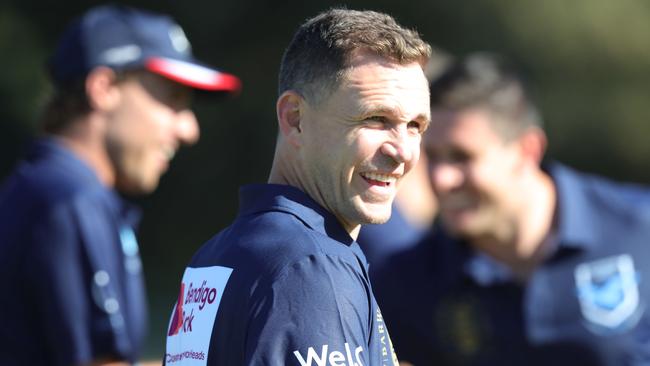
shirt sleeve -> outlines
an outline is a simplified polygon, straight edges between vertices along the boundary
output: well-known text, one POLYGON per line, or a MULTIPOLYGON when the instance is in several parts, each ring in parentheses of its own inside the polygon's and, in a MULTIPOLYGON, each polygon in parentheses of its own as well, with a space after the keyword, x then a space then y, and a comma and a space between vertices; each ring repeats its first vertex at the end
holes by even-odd
POLYGON ((260 295, 251 310, 246 347, 246 365, 274 365, 359 364, 368 365, 368 353, 371 305, 370 304, 371 294, 360 273, 354 265, 334 256, 322 255, 313 255, 287 267, 278 278, 260 291, 260 295))
POLYGON ((40 335, 50 356, 52 365, 68 365, 85 363, 100 357, 111 357, 110 346, 113 342, 111 328, 109 320, 94 302, 91 289, 92 281, 89 263, 81 241, 84 240, 77 224, 76 212, 73 207, 62 205, 45 214, 38 220, 31 233, 29 258, 24 269, 29 283, 33 286, 32 301, 40 335))

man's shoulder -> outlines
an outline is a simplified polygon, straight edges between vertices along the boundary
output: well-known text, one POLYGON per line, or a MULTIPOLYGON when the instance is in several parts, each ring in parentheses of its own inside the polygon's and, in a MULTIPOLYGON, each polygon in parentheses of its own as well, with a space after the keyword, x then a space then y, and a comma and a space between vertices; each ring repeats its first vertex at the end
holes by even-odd
POLYGON ((286 267, 310 258, 318 260, 327 256, 347 258, 355 255, 343 244, 312 229, 297 217, 287 212, 272 210, 239 217, 232 224, 204 244, 194 257, 191 265, 196 266, 222 265, 232 268, 242 268, 248 271, 276 275, 286 267))
POLYGON ((82 174, 66 169, 65 164, 47 159, 33 161, 23 160, 3 183, 0 189, 0 201, 2 206, 9 205, 13 202, 19 203, 24 206, 36 205, 43 209, 83 196, 90 196, 106 190, 90 172, 82 174))
POLYGON ((580 172, 564 166, 558 165, 553 168, 553 177, 558 186, 560 205, 562 205, 562 201, 568 201, 583 208, 596 218, 600 216, 612 220, 619 220, 629 223, 638 221, 644 225, 650 224, 650 187, 635 183, 617 181, 609 178, 587 173, 580 172))
MULTIPOLYGON (((49 181, 46 175, 34 174, 30 172, 23 174, 17 172, 8 179, 0 190, 0 233, 9 237, 28 235, 35 232, 37 226, 47 230, 53 229, 60 233, 72 234, 71 230, 79 220, 94 222, 105 217, 108 212, 105 204, 107 192, 103 187, 88 187, 69 179, 63 174, 51 175, 49 181)), ((96 226, 93 236, 98 234, 96 226)))

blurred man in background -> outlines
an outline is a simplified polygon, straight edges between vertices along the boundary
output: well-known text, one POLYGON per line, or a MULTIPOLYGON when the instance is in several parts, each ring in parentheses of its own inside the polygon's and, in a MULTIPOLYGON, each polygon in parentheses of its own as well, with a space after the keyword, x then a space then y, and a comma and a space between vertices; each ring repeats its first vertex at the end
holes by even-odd
POLYGON ((189 43, 180 27, 167 16, 122 7, 102 6, 90 10, 70 25, 63 35, 49 64, 54 93, 43 114, 44 135, 32 145, 26 157, 4 184, 0 193, 0 285, 5 295, 0 297, 0 311, 4 318, 0 333, 0 363, 4 365, 74 365, 118 362, 135 363, 140 355, 146 332, 147 312, 141 265, 134 230, 140 214, 117 193, 144 194, 153 192, 180 144, 194 144, 200 135, 197 120, 189 108, 192 88, 222 93, 233 92, 239 88, 238 78, 200 65, 192 57, 189 43))
POLYGON ((188 359, 211 365, 396 365, 389 336, 373 294, 367 272, 366 259, 355 241, 361 224, 386 222, 391 213, 391 204, 401 180, 418 161, 421 134, 428 126, 430 113, 428 87, 423 68, 431 52, 430 47, 414 32, 398 25, 392 17, 378 12, 331 9, 307 21, 299 28, 284 55, 281 65, 277 111, 279 134, 268 184, 244 186, 240 192, 240 212, 234 223, 205 244, 193 258, 182 279, 178 300, 173 311, 167 338, 166 361, 168 365, 188 359))
POLYGON ((539 115, 518 75, 506 61, 496 55, 474 54, 454 64, 431 84, 432 124, 422 141, 429 161, 430 180, 439 202, 440 225, 414 248, 393 258, 374 284, 398 353, 404 359, 416 365, 647 365, 650 361, 650 315, 647 308, 650 297, 650 263, 648 239, 650 235, 650 206, 641 203, 650 197, 645 188, 613 183, 602 178, 586 175, 554 162, 542 164, 546 142, 539 115))

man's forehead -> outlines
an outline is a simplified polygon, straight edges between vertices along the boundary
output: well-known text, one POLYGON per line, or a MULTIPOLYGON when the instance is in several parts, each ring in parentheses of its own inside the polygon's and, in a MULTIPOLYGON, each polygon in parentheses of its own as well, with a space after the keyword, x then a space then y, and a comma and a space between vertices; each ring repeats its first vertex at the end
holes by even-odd
POLYGON ((447 129, 470 125, 477 129, 478 126, 485 127, 490 127, 492 115, 488 110, 480 107, 456 108, 445 108, 431 107, 431 121, 432 125, 438 128, 447 129))
POLYGON ((357 76, 356 71, 363 70, 369 73, 373 73, 380 77, 387 70, 391 70, 416 75, 426 86, 428 91, 428 84, 422 64, 417 61, 407 62, 399 62, 389 57, 380 55, 373 52, 361 50, 357 50, 348 57, 345 67, 341 70, 341 79, 342 83, 357 76))
POLYGON ((452 109, 438 108, 433 108, 431 111, 431 123, 429 128, 426 132, 423 139, 426 144, 442 143, 459 140, 470 140, 479 143, 487 142, 487 139, 500 139, 499 135, 495 129, 491 120, 492 117, 489 111, 481 108, 452 109))
MULTIPOLYGON (((368 62, 360 64, 347 70, 338 86, 338 90, 360 98, 376 96, 378 100, 382 97, 390 97, 399 102, 401 108, 408 107, 422 109, 417 112, 430 117, 428 84, 421 67, 417 64, 402 65, 397 63, 385 64, 368 62)), ((368 108, 382 109, 385 101, 377 102, 375 106, 370 100, 368 108)))
POLYGON ((359 48, 352 51, 348 54, 344 64, 346 68, 350 68, 356 66, 366 63, 375 63, 382 64, 386 65, 396 63, 388 57, 383 56, 373 51, 361 48, 359 48))
POLYGON ((340 78, 341 82, 340 85, 353 85, 357 82, 367 79, 386 80, 392 80, 403 87, 406 86, 413 88, 420 88, 426 91, 428 96, 429 88, 426 77, 422 68, 418 63, 402 64, 379 59, 380 60, 376 60, 361 60, 357 63, 345 69, 340 78))

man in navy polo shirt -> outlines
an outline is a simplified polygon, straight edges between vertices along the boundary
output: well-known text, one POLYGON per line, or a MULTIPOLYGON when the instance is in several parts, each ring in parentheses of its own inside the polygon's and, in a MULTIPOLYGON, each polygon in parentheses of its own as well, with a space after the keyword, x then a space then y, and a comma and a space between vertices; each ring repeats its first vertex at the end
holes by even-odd
POLYGON ((614 183, 604 179, 580 173, 557 163, 541 164, 547 142, 540 119, 519 77, 507 62, 495 55, 475 54, 454 64, 431 84, 432 124, 422 142, 429 161, 430 180, 439 201, 440 224, 417 246, 392 258, 374 284, 399 355, 416 365, 578 365, 637 366, 650 364, 650 256, 650 217, 649 192, 644 188, 614 183))
POLYGON ((180 27, 166 16, 120 7, 107 6, 92 9, 70 25, 62 37, 49 65, 55 91, 42 116, 45 136, 35 142, 26 157, 4 184, 0 193, 0 289, 0 312, 3 316, 0 332, 0 365, 67 365, 112 363, 118 361, 137 362, 145 337, 147 313, 140 258, 134 232, 139 213, 120 198, 117 191, 132 194, 148 193, 154 190, 179 145, 196 143, 199 134, 197 121, 189 106, 190 88, 219 92, 235 91, 239 86, 238 78, 199 65, 191 55, 189 44, 180 27))
POLYGON ((430 48, 415 32, 402 28, 390 16, 376 12, 331 9, 307 21, 299 28, 284 55, 281 65, 277 110, 279 134, 268 184, 244 186, 240 191, 240 212, 233 224, 206 243, 195 255, 185 272, 169 326, 165 359, 167 365, 396 365, 387 329, 373 295, 367 272, 366 260, 355 240, 362 223, 385 222, 390 215, 392 201, 400 181, 418 160, 421 135, 430 120, 428 85, 422 69, 430 54, 430 48))

